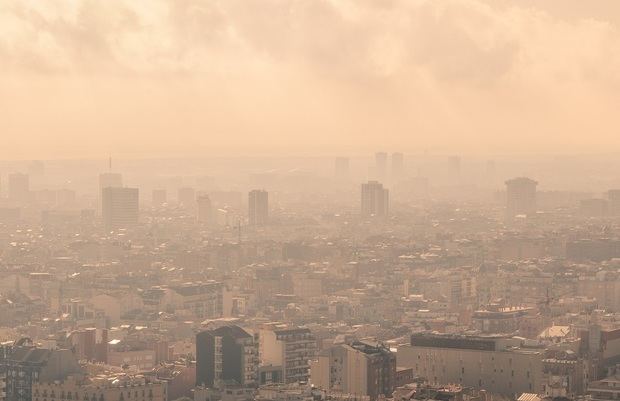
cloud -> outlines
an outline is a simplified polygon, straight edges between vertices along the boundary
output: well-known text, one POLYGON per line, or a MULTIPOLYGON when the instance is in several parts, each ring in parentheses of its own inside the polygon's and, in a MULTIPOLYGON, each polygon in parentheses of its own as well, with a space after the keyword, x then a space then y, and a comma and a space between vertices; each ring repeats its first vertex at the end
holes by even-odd
POLYGON ((133 131, 137 137, 151 136, 153 149, 164 149, 167 136, 182 115, 183 132, 178 134, 188 143, 199 144, 204 131, 216 137, 210 145, 233 147, 240 143, 255 146, 288 142, 292 131, 296 133, 295 145, 304 148, 316 142, 369 148, 394 145, 465 148, 483 143, 498 149, 559 146, 584 148, 583 130, 593 131, 590 137, 597 145, 613 143, 615 105, 620 98, 620 34, 616 0, 595 0, 591 9, 578 0, 133 0, 6 0, 0 3, 0 85, 22 93, 15 101, 0 97, 0 107, 9 117, 11 132, 34 136, 44 128, 64 138, 87 128, 104 131, 110 140, 98 139, 100 147, 115 148, 133 131), (41 123, 18 117, 27 111, 39 113, 41 123), (63 91, 63 106, 45 104, 43 99, 56 98, 63 91))
POLYGON ((200 73, 269 65, 305 68, 309 71, 338 78, 351 74, 361 77, 384 77, 401 72, 423 69, 439 80, 485 85, 514 74, 558 73, 577 79, 613 74, 614 68, 595 69, 597 65, 608 65, 606 55, 620 50, 618 29, 611 22, 594 19, 586 14, 583 19, 567 18, 565 14, 554 15, 553 1, 540 2, 547 7, 519 6, 522 2, 504 0, 497 3, 475 0, 411 1, 407 0, 156 0, 141 2, 123 0, 103 2, 93 0, 45 1, 6 0, 0 12, 0 41, 4 68, 16 71, 91 73, 118 71, 200 73))

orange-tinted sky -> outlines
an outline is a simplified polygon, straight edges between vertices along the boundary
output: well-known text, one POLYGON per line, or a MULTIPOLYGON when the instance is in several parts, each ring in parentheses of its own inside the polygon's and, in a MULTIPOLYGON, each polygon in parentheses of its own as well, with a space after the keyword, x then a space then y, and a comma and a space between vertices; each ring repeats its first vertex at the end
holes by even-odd
POLYGON ((620 1, 614 0, 96 0, 2 0, 0 10, 0 159, 126 156, 207 156, 213 154, 287 153, 354 154, 380 149, 413 152, 424 150, 458 153, 570 152, 620 152, 620 1))

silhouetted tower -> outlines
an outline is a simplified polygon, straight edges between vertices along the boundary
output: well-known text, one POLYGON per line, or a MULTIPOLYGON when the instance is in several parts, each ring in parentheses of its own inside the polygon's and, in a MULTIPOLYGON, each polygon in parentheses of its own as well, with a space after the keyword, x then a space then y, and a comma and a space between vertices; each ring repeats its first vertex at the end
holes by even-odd
POLYGON ((202 223, 212 224, 212 205, 209 195, 203 194, 198 196, 197 201, 197 206, 198 212, 197 214, 198 220, 202 223))
POLYGON ((389 211, 389 193, 388 189, 384 188, 382 184, 377 181, 370 181, 361 185, 361 214, 364 216, 373 216, 384 217, 388 215, 389 211))
POLYGON ((530 215, 536 212, 536 188, 538 183, 531 179, 524 177, 518 177, 505 182, 507 189, 507 217, 512 218, 517 215, 530 215))
POLYGON ((253 226, 261 226, 267 224, 268 218, 268 212, 269 208, 268 203, 268 192, 264 190, 253 190, 249 192, 248 199, 248 212, 249 224, 253 226))
POLYGON ((107 187, 102 189, 102 211, 103 221, 106 229, 128 228, 136 225, 139 220, 139 192, 138 188, 124 188, 107 187))

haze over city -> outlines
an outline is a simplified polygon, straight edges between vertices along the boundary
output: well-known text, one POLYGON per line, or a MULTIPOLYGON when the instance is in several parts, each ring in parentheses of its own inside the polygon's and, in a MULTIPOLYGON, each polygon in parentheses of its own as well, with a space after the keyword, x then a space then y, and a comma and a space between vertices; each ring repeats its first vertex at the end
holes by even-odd
POLYGON ((475 0, 419 1, 392 0, 210 1, 191 0, 117 1, 40 1, 6 0, 0 4, 0 114, 3 136, 1 159, 99 158, 108 153, 129 157, 162 157, 311 154, 368 153, 381 146, 412 152, 427 150, 447 153, 538 154, 610 153, 618 151, 616 112, 620 94, 620 7, 616 0, 543 0, 539 1, 475 0))
POLYGON ((620 0, 0 0, 0 401, 620 401, 620 144, 617 117, 620 101, 620 0))

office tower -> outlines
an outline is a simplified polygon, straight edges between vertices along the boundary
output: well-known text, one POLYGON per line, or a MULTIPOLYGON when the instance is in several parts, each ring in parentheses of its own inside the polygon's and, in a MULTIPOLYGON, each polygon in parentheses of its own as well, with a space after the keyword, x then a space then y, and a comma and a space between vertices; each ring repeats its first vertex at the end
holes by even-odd
POLYGON ((337 157, 335 160, 335 177, 338 179, 345 179, 349 177, 349 158, 343 157, 337 157))
POLYGON ((203 194, 198 196, 197 201, 198 216, 197 217, 199 222, 205 223, 212 224, 212 205, 209 195, 203 194))
POLYGON ((258 361, 258 343, 254 336, 238 326, 233 325, 229 326, 223 326, 213 330, 203 331, 196 335, 196 386, 219 387, 224 383, 235 384, 246 387, 251 387, 257 385, 258 361))
POLYGON ((153 206, 161 207, 162 206, 167 202, 167 193, 165 189, 154 189, 152 192, 152 202, 153 206))
POLYGON ((29 177, 27 174, 19 173, 13 173, 8 176, 8 195, 10 200, 18 202, 24 202, 30 199, 29 177))
POLYGON ((136 188, 123 188, 107 187, 102 189, 102 213, 105 229, 127 228, 136 225, 139 219, 139 190, 136 188))
POLYGON ((100 194, 103 189, 108 187, 119 188, 123 186, 122 174, 118 173, 103 173, 99 175, 99 184, 100 194))
POLYGON ((395 180, 400 179, 403 177, 404 171, 404 157, 403 153, 397 152, 396 152, 392 154, 392 167, 391 165, 392 179, 395 180))
POLYGON ((507 217, 511 218, 517 215, 529 215, 536 212, 536 187, 538 183, 535 181, 525 177, 518 177, 505 182, 507 189, 507 217))
POLYGON ((271 377, 278 377, 280 382, 285 383, 290 383, 307 382, 309 377, 309 361, 313 359, 316 354, 316 339, 308 328, 289 328, 285 327, 281 328, 277 326, 272 328, 260 329, 260 336, 259 351, 261 362, 265 365, 271 365, 278 368, 278 372, 271 377))
POLYGON ((375 155, 375 163, 376 175, 376 179, 380 181, 385 182, 387 175, 387 161, 388 155, 384 152, 376 152, 375 155))
POLYGON ((265 225, 268 220, 268 192, 264 190, 251 190, 248 197, 249 203, 248 208, 249 224, 254 226, 258 226, 265 225))
POLYGON ((349 394, 369 397, 369 401, 375 401, 381 396, 391 397, 395 385, 396 367, 396 354, 391 352, 387 346, 377 343, 362 341, 356 341, 350 344, 339 344, 321 352, 317 361, 313 362, 311 368, 311 384, 320 389, 336 393, 349 394))
POLYGON ((361 185, 361 212, 363 216, 375 216, 384 217, 388 215, 389 211, 389 193, 388 189, 385 189, 382 184, 376 181, 370 181, 367 183, 361 185))
POLYGON ((620 189, 612 189, 607 192, 607 198, 609 202, 609 211, 610 215, 615 216, 616 216, 620 215, 620 189))
POLYGON ((190 187, 182 187, 178 189, 178 203, 183 207, 187 209, 191 209, 195 207, 196 199, 195 189, 190 187))

